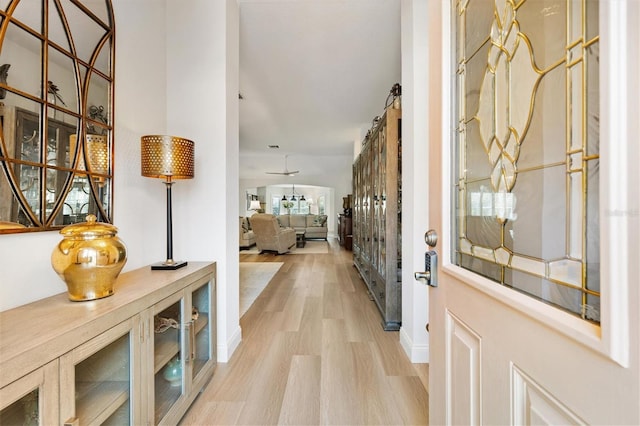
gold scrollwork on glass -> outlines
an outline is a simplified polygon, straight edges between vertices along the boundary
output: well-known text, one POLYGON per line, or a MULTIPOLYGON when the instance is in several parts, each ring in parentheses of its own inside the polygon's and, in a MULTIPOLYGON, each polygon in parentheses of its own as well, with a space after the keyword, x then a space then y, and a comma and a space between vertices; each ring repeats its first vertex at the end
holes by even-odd
POLYGON ((457 264, 509 287, 598 323, 600 309, 598 215, 598 118, 599 114, 598 47, 599 43, 597 9, 581 1, 489 0, 466 0, 457 2, 456 15, 457 136, 456 223, 457 236, 454 257, 457 264))

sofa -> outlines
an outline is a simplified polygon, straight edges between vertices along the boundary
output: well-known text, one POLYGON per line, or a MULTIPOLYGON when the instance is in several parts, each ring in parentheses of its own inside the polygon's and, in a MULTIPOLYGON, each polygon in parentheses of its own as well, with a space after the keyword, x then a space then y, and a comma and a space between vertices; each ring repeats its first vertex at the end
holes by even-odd
POLYGON ((292 228, 282 228, 278 223, 275 215, 258 213, 251 216, 249 219, 251 227, 256 237, 256 246, 260 252, 267 251, 275 251, 279 254, 287 253, 296 243, 296 231, 292 228))
POLYGON ((305 230, 305 239, 322 239, 327 240, 328 229, 327 226, 327 215, 317 215, 311 214, 307 215, 299 214, 285 214, 283 215, 278 215, 277 219, 281 227, 285 228, 289 227, 293 228, 297 231, 305 230))
POLYGON ((251 229, 249 220, 245 217, 239 217, 239 245, 240 249, 249 248, 256 244, 256 240, 255 233, 251 229))

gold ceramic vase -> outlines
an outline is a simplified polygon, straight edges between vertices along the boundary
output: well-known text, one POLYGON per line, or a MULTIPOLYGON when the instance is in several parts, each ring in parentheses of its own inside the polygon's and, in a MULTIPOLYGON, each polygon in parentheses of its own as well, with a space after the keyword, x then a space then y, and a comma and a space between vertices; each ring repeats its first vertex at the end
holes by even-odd
POLYGON ((66 284, 68 289, 69 299, 73 301, 87 301, 107 297, 113 294, 113 284, 126 262, 126 245, 116 236, 117 228, 110 224, 98 222, 96 216, 89 214, 86 222, 67 226, 59 232, 65 237, 56 247, 52 253, 51 260, 53 268, 66 284))

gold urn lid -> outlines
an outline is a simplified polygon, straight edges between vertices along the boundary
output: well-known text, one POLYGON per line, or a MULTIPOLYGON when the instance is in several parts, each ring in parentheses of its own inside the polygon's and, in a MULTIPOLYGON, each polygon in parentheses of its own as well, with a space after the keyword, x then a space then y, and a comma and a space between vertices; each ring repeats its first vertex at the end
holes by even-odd
POLYGON ((86 218, 86 222, 69 225, 63 228, 60 232, 65 238, 78 239, 89 239, 112 236, 116 235, 118 231, 117 227, 107 223, 97 222, 97 217, 92 214, 88 214, 86 218))

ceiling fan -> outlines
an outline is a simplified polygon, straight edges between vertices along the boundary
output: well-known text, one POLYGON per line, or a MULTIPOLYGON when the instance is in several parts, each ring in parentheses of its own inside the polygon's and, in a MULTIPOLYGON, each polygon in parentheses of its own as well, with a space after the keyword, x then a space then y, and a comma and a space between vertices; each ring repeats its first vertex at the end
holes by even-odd
POLYGON ((279 175, 292 176, 300 172, 297 170, 293 171, 289 171, 287 167, 287 159, 288 155, 285 155, 285 166, 283 171, 281 172, 266 172, 266 174, 275 174, 279 175))

